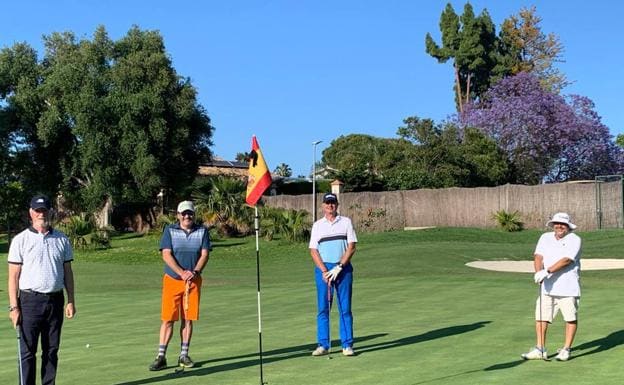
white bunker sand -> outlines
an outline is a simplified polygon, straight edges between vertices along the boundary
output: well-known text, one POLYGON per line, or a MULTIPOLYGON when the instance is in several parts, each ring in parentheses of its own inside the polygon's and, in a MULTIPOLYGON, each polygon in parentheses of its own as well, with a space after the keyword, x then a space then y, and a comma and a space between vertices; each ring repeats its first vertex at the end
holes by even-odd
MULTIPOLYGON (((511 272, 534 273, 533 260, 525 261, 510 261, 501 260, 497 261, 474 261, 465 264, 470 267, 483 269, 487 270, 507 272, 511 272)), ((585 259, 581 258, 581 271, 592 270, 624 269, 624 259, 585 259)))

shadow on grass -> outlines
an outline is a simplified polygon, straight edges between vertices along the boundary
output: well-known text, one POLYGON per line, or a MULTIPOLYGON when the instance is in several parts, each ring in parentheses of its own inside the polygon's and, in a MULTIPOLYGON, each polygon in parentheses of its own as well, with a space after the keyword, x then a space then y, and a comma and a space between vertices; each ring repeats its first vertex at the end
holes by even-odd
MULTIPOLYGON (((248 354, 202 361, 197 361, 192 369, 188 369, 183 372, 177 373, 174 372, 175 366, 171 366, 159 372, 164 374, 154 377, 125 382, 117 383, 113 385, 138 385, 156 383, 182 377, 200 377, 214 373, 233 370, 259 365, 259 356, 257 352, 248 354), (205 367, 205 365, 229 360, 242 360, 235 362, 227 363, 205 367)), ((310 344, 302 345, 272 350, 263 352, 263 363, 270 363, 295 358, 306 357, 310 356, 314 346, 310 344)), ((386 332, 355 338, 356 343, 386 336, 386 332)))
POLYGON ((584 356, 599 353, 611 349, 620 345, 624 344, 624 330, 620 330, 610 334, 605 337, 590 341, 577 346, 573 347, 573 350, 577 350, 594 349, 589 351, 578 354, 571 355, 571 359, 575 359, 584 356))
POLYGON ((362 354, 385 349, 394 348, 400 346, 413 344, 463 333, 469 332, 483 327, 492 321, 480 321, 471 324, 452 326, 433 330, 417 335, 398 339, 381 343, 363 346, 359 345, 357 349, 358 354, 362 354))

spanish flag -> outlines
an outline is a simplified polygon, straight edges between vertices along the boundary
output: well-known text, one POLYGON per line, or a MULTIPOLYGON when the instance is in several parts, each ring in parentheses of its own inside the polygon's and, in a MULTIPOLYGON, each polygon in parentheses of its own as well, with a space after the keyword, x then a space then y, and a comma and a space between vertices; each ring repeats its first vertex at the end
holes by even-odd
POLYGON ((272 182, 271 176, 255 135, 252 138, 252 148, 248 158, 249 163, 248 179, 246 197, 246 203, 251 206, 255 206, 262 195, 270 186, 272 182))

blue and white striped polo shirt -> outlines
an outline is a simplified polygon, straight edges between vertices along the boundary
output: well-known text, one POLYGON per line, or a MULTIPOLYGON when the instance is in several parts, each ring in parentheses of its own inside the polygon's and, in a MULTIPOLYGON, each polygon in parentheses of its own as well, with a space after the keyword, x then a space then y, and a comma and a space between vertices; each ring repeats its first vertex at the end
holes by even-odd
POLYGON ((338 215, 332 223, 324 217, 314 223, 312 228, 311 237, 309 244, 309 248, 318 250, 323 262, 332 263, 338 263, 346 250, 349 243, 357 243, 357 238, 350 218, 338 215))
MULTIPOLYGON (((201 254, 202 249, 211 250, 211 246, 208 229, 203 226, 195 224, 188 233, 180 227, 179 223, 167 226, 161 238, 160 245, 160 250, 166 249, 170 249, 179 266, 186 270, 193 271, 201 254)), ((165 273, 175 279, 181 279, 181 277, 177 274, 165 263, 165 273)))
POLYGON ((12 240, 9 250, 8 263, 22 265, 19 280, 19 289, 24 290, 31 290, 43 293, 57 292, 64 289, 64 264, 73 261, 73 252, 69 239, 61 232, 52 228, 45 234, 40 233, 31 226, 20 233, 12 240))

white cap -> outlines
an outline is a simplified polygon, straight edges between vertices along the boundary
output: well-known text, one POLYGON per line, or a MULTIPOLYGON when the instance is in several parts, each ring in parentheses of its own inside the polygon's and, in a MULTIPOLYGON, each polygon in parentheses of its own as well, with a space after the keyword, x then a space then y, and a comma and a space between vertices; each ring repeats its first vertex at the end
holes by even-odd
POLYGON ((195 212, 195 210, 194 205, 192 201, 184 201, 180 202, 177 208, 177 212, 180 213, 184 212, 185 211, 190 211, 195 212))
POLYGON ((577 226, 571 222, 570 216, 566 213, 562 212, 560 212, 553 215, 552 219, 548 221, 546 225, 550 227, 551 226, 555 223, 561 223, 566 224, 569 228, 571 230, 575 230, 577 226))

